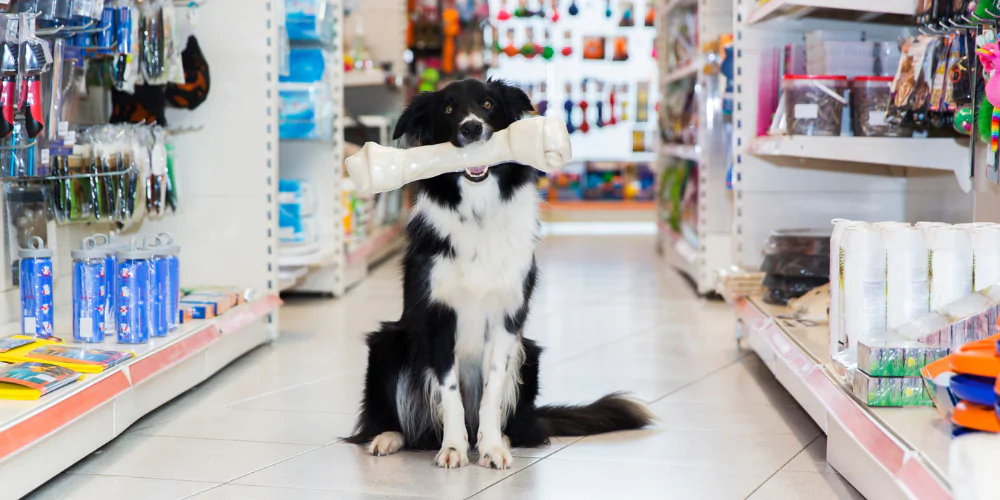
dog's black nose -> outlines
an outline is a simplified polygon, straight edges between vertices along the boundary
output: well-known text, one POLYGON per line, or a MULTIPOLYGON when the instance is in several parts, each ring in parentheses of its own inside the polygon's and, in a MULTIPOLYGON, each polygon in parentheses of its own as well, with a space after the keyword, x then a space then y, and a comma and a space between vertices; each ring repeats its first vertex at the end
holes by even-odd
POLYGON ((471 141, 479 140, 481 138, 483 131, 483 124, 478 121, 469 121, 460 125, 460 132, 462 136, 471 141))

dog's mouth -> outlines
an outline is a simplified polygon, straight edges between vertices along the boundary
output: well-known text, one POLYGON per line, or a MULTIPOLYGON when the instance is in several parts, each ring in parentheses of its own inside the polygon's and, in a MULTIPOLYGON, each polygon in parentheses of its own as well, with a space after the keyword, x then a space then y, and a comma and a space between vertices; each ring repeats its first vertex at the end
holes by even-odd
POLYGON ((474 167, 465 169, 463 173, 464 177, 469 180, 476 183, 481 182, 487 178, 489 174, 489 169, 488 165, 483 167, 474 167))

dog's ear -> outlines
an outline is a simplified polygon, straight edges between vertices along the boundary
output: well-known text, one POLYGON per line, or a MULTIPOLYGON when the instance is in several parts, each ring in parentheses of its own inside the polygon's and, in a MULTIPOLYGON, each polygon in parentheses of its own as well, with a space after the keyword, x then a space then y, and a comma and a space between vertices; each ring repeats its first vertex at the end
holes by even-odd
POLYGON ((416 146, 430 144, 433 139, 434 114, 437 106, 437 92, 426 92, 414 96, 410 103, 398 119, 393 132, 393 139, 397 140, 404 136, 409 146, 416 146))
POLYGON ((495 79, 489 79, 488 84, 494 88, 499 95, 502 101, 502 107, 509 122, 516 121, 524 117, 524 115, 534 111, 534 107, 530 99, 525 92, 503 80, 495 79))

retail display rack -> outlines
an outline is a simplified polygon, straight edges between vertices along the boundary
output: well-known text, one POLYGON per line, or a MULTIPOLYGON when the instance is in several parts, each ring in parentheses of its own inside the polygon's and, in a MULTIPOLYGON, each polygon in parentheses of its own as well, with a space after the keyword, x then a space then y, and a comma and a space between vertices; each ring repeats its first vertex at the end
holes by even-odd
MULTIPOLYGON (((401 239, 397 217, 384 224, 377 218, 386 211, 385 204, 403 205, 401 192, 369 197, 358 196, 343 168, 343 162, 350 146, 345 137, 345 130, 356 127, 375 131, 376 136, 369 138, 386 145, 391 123, 384 115, 398 113, 402 104, 399 92, 385 93, 386 84, 397 81, 396 73, 404 69, 402 56, 405 45, 405 1, 359 3, 348 19, 344 18, 343 1, 324 1, 334 33, 323 41, 290 41, 291 49, 322 50, 325 66, 323 77, 314 83, 279 83, 282 92, 311 91, 317 86, 324 87, 315 93, 327 97, 324 121, 332 121, 329 130, 315 136, 287 138, 282 140, 280 151, 281 173, 286 182, 307 184, 312 211, 300 229, 308 235, 283 240, 279 253, 279 290, 339 296, 366 276, 370 266, 388 253, 400 247, 401 239), (348 52, 366 59, 348 70, 345 63, 348 52), (393 73, 374 66, 372 61, 391 61, 393 73), (355 115, 371 109, 372 115, 355 115)), ((287 228, 282 228, 282 238, 287 238, 287 228)))
POLYGON ((789 313, 788 308, 765 304, 757 299, 743 299, 736 304, 738 331, 747 346, 753 349, 777 379, 827 435, 826 460, 860 492, 867 498, 944 500, 951 498, 948 476, 949 446, 951 442, 950 427, 934 408, 871 408, 860 403, 822 361, 828 358, 829 329, 824 325, 814 326, 778 317, 789 313))
MULTIPOLYGON (((278 336, 277 185, 279 167, 277 67, 280 11, 274 1, 214 0, 196 3, 198 24, 190 27, 179 15, 181 33, 194 32, 211 67, 211 93, 197 110, 167 110, 171 130, 186 131, 172 135, 175 182, 182 193, 175 213, 141 220, 117 236, 124 241, 133 236, 169 232, 181 247, 181 278, 184 285, 232 285, 254 290, 257 299, 211 320, 186 323, 164 338, 131 347, 138 355, 127 363, 95 376, 90 376, 34 401, 0 400, 0 478, 4 497, 19 498, 108 442, 142 416, 199 383, 239 356, 278 336)), ((53 258, 55 333, 70 339, 71 281, 70 252, 85 236, 114 229, 106 222, 58 225, 49 222, 48 243, 56 251, 53 258)), ((0 328, 3 336, 19 332, 21 311, 19 290, 6 279, 0 291, 0 328)), ((120 350, 122 346, 110 342, 104 348, 120 350)))
POLYGON ((730 264, 732 259, 732 197, 726 186, 726 177, 729 164, 728 152, 732 126, 723 110, 726 82, 720 73, 721 53, 718 43, 721 37, 732 32, 732 0, 671 0, 660 3, 658 60, 660 72, 662 102, 660 109, 662 127, 674 126, 678 116, 670 115, 668 103, 687 104, 689 96, 678 94, 690 92, 694 133, 664 134, 657 161, 657 195, 658 247, 665 260, 690 278, 700 294, 709 294, 715 290, 715 270, 730 264), (687 61, 679 61, 670 54, 675 50, 678 26, 683 26, 682 16, 693 16, 695 30, 691 35, 691 54, 687 61), (713 47, 703 50, 705 43, 713 47))

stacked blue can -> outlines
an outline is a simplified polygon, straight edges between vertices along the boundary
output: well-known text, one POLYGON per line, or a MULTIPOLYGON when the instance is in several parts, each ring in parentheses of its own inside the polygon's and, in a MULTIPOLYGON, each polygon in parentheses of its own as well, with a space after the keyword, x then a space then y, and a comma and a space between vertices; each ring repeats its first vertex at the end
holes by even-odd
POLYGON ((138 248, 134 238, 130 243, 128 249, 117 251, 116 291, 115 301, 117 316, 117 334, 119 343, 146 343, 152 334, 152 312, 153 298, 151 282, 151 263, 152 253, 147 249, 138 248))
POLYGON ((23 334, 44 338, 53 337, 53 285, 52 250, 45 247, 43 240, 36 236, 29 239, 29 247, 19 249, 20 262, 19 271, 20 290, 22 311, 21 320, 21 330, 23 334))
POLYGON ((106 315, 109 305, 109 295, 111 291, 107 286, 107 277, 109 269, 106 262, 107 253, 105 249, 98 246, 94 238, 87 238, 82 242, 81 248, 70 252, 73 261, 72 280, 73 335, 74 341, 95 343, 104 341, 106 315))

